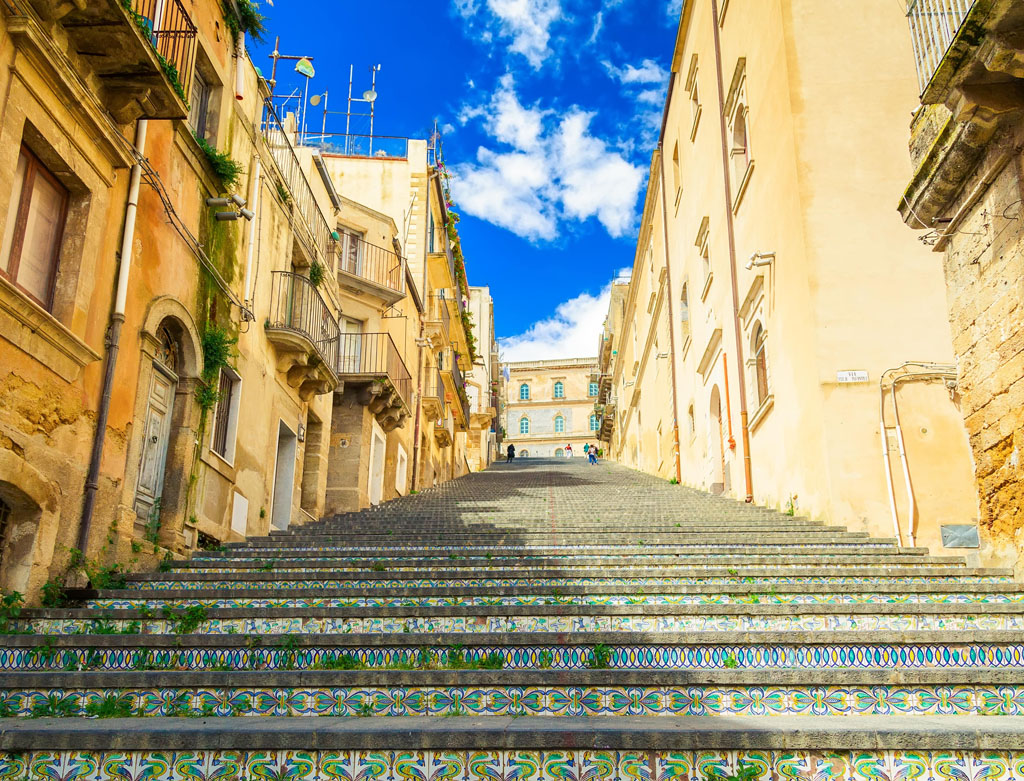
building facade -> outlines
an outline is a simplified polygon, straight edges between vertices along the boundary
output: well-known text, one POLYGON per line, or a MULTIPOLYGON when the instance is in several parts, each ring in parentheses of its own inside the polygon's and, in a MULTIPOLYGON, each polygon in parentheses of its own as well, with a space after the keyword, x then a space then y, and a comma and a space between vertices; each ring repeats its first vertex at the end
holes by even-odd
POLYGON ((269 86, 244 52, 245 18, 230 18, 235 4, 100 0, 85 7, 32 0, 6 0, 0 8, 0 129, 7 152, 0 156, 0 227, 3 232, 0 290, 0 516, 1 588, 36 596, 45 582, 80 583, 89 571, 151 567, 157 559, 306 522, 332 512, 366 506, 467 472, 465 388, 446 363, 443 400, 461 411, 448 417, 446 440, 423 403, 440 358, 472 365, 461 316, 469 300, 463 264, 456 273, 445 195, 422 141, 406 141, 401 159, 384 160, 357 147, 345 155, 353 170, 390 171, 389 161, 405 168, 406 188, 387 203, 369 179, 334 177, 323 147, 304 142, 292 117, 277 114, 269 86), (425 334, 439 299, 457 324, 435 353, 425 334), (444 258, 445 279, 421 283, 429 258, 444 258), (86 573, 72 565, 74 548, 85 553, 86 573), (426 466, 413 481, 420 441, 426 466), (97 34, 104 36, 103 56, 95 54, 97 34), (410 192, 420 199, 410 211, 410 192))
POLYGON ((494 304, 488 287, 469 287, 469 308, 476 355, 472 368, 466 375, 466 388, 470 411, 470 427, 467 444, 467 455, 472 471, 478 471, 484 469, 495 460, 500 442, 499 409, 499 366, 497 345, 494 334, 494 304))
POLYGON ((944 271, 949 318, 957 362, 957 388, 973 454, 976 485, 980 497, 982 536, 995 562, 1024 571, 1024 457, 1024 209, 1024 171, 1021 88, 1024 83, 1021 37, 1024 32, 1024 8, 1009 0, 978 0, 963 2, 938 1, 910 4, 908 18, 922 97, 911 126, 910 150, 914 170, 898 207, 904 219, 936 253, 944 271))
POLYGON ((974 527, 978 505, 970 478, 970 455, 963 427, 941 277, 924 247, 907 237, 897 217, 876 194, 901 190, 903 112, 914 105, 916 92, 909 33, 897 5, 876 0, 845 7, 806 0, 705 0, 683 4, 659 146, 653 157, 629 287, 615 292, 602 340, 603 434, 615 459, 667 479, 941 550, 944 527, 974 527))
POLYGON ((595 358, 575 358, 505 363, 507 395, 504 422, 506 444, 515 444, 517 457, 564 457, 568 455, 567 446, 571 445, 572 457, 584 457, 583 445, 597 443, 599 420, 594 408, 598 393, 595 358))

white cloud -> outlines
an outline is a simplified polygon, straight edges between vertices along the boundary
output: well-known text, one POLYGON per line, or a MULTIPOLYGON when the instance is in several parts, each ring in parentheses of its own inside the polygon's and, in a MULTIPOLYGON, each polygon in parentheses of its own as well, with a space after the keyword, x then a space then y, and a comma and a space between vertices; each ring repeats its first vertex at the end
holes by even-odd
POLYGON ((648 89, 638 93, 636 97, 637 101, 652 105, 662 105, 664 101, 665 95, 662 90, 652 89, 648 89))
POLYGON ((511 149, 498 151, 483 147, 478 150, 476 162, 456 166, 453 185, 459 206, 467 213, 517 233, 530 240, 550 240, 556 238, 560 221, 581 221, 595 217, 613 238, 627 234, 634 227, 636 202, 644 171, 633 165, 589 130, 593 114, 574 107, 558 119, 552 111, 521 104, 511 76, 504 76, 489 105, 463 111, 461 117, 484 117, 484 127, 496 142, 511 149))
MULTIPOLYGON (((563 15, 560 0, 486 0, 486 7, 489 13, 486 23, 497 23, 497 34, 510 41, 508 51, 523 55, 534 69, 539 69, 552 53, 550 46, 551 33, 549 28, 563 15)), ((480 7, 477 0, 453 0, 458 14, 468 21, 476 18, 480 7)), ((494 31, 486 30, 476 35, 480 41, 488 42, 492 40, 494 31)))
POLYGON ((591 356, 595 355, 603 323, 607 314, 610 292, 610 283, 596 296, 585 292, 558 305, 552 317, 536 322, 523 334, 498 339, 502 361, 537 360, 591 356))
POLYGON ((591 45, 595 44, 600 33, 603 27, 603 11, 598 11, 595 15, 594 25, 591 33, 587 41, 587 45, 591 45))
POLYGON ((653 59, 644 59, 639 66, 627 65, 618 68, 608 61, 603 61, 602 64, 611 76, 623 84, 664 84, 668 78, 668 72, 653 59))
POLYGON ((668 0, 665 7, 665 11, 669 22, 674 25, 678 25, 684 1, 685 0, 668 0))

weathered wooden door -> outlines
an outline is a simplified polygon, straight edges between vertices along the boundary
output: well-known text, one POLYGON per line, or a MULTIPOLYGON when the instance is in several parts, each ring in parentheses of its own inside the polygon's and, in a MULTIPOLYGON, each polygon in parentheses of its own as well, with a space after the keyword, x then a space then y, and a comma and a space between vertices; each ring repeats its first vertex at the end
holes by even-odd
POLYGON ((155 362, 144 424, 144 435, 135 502, 137 516, 149 519, 162 494, 176 387, 176 377, 155 362))

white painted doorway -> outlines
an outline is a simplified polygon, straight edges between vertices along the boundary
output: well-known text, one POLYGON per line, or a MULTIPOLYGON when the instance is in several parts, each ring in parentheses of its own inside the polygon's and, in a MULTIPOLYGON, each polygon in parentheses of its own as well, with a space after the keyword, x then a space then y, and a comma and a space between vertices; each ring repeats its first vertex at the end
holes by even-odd
POLYGON ((297 436, 281 421, 279 426, 275 472, 272 500, 271 527, 275 529, 283 530, 287 529, 290 523, 295 473, 295 461, 297 445, 297 436))
POLYGON ((383 490, 386 441, 383 431, 377 422, 373 420, 371 438, 369 483, 368 488, 369 500, 371 505, 379 504, 382 500, 383 490))

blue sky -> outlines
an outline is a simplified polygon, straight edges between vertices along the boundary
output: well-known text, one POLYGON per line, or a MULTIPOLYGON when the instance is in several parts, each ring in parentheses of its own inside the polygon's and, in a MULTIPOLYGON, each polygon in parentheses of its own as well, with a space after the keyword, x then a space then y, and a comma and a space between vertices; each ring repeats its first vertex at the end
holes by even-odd
MULTIPOLYGON (((446 161, 455 174, 453 186, 470 284, 490 286, 495 300, 495 325, 505 360, 594 354, 606 307, 607 285, 620 269, 631 267, 638 217, 651 151, 655 146, 680 0, 380 0, 376 2, 263 0, 260 9, 268 18, 268 41, 250 47, 253 59, 268 76, 274 35, 281 35, 281 53, 313 56, 316 72, 309 92, 330 90, 329 109, 343 109, 350 63, 355 66, 354 95, 369 87, 369 65, 379 62, 375 134, 426 138, 436 120, 442 131, 446 161)), ((281 63, 278 92, 288 92, 303 82, 287 63, 281 63)), ((312 108, 308 124, 318 126, 322 115, 312 108)))

